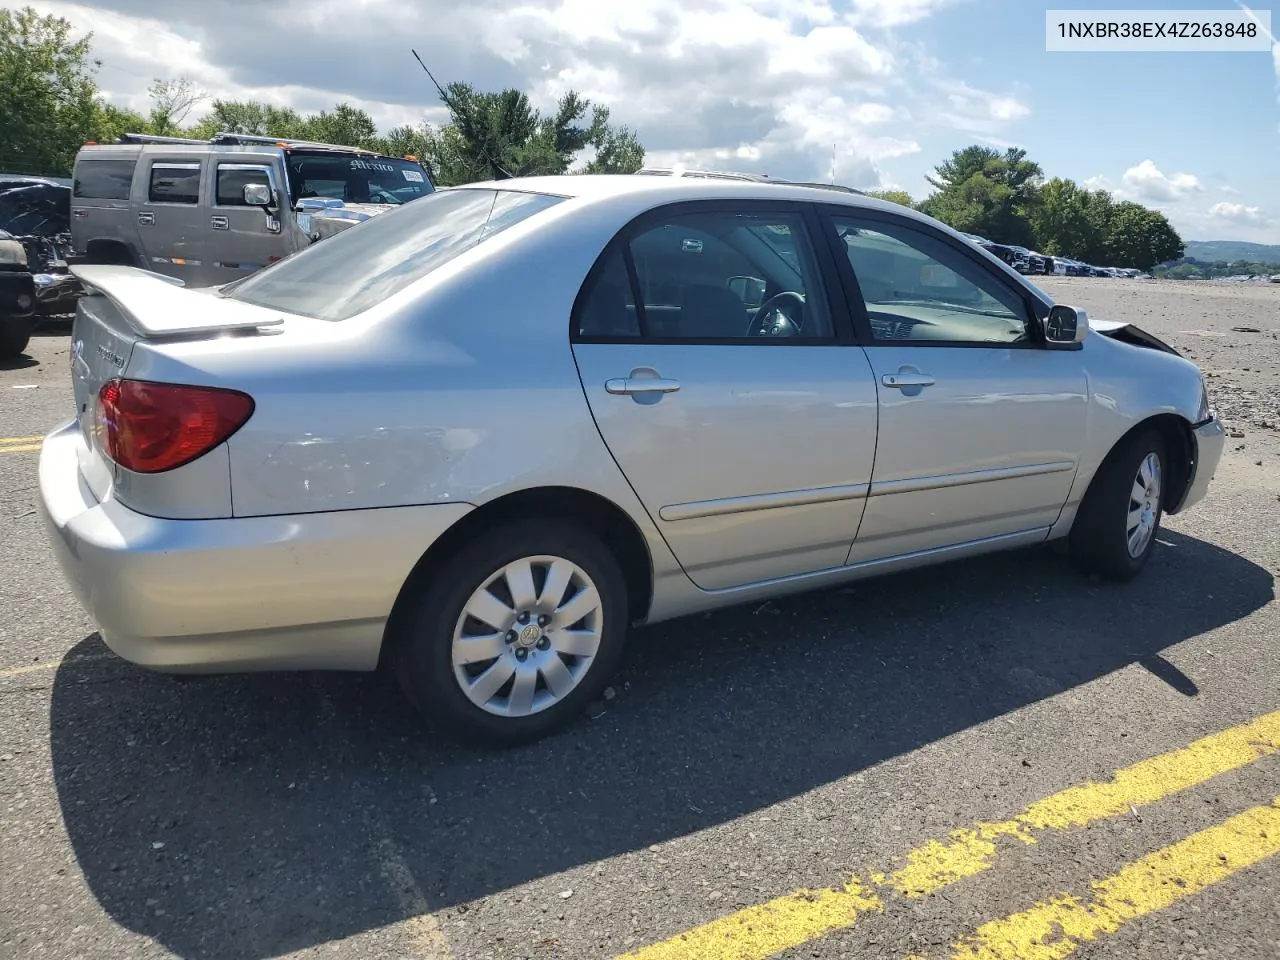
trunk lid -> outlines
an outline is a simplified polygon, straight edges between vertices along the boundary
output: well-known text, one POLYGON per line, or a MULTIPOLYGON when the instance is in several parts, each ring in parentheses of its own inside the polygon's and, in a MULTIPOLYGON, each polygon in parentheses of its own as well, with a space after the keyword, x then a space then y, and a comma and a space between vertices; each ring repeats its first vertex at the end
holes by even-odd
POLYGON ((108 380, 126 375, 135 344, 143 340, 197 339, 283 324, 283 316, 268 310, 218 297, 210 291, 186 289, 179 280, 130 267, 97 265, 70 268, 85 288, 85 295, 79 299, 71 334, 70 361, 77 421, 84 443, 80 466, 96 497, 104 497, 114 477, 115 466, 100 447, 95 429, 98 394, 108 380))

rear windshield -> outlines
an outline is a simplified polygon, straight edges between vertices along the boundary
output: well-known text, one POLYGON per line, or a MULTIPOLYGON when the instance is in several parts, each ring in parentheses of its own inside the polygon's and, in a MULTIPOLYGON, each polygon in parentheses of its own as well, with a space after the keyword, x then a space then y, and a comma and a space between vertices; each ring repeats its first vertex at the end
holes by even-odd
POLYGON ((502 190, 458 189, 434 192, 414 202, 376 216, 223 288, 224 295, 247 303, 324 320, 341 321, 369 309, 492 236, 562 201, 562 197, 502 190))

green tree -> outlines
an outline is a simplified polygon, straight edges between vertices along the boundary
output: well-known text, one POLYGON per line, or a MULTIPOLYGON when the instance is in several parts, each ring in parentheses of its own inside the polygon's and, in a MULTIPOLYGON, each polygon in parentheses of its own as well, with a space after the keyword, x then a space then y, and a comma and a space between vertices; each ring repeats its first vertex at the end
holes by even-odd
POLYGON ((442 185, 517 176, 566 174, 579 155, 593 146, 596 156, 585 164, 585 173, 634 172, 643 164, 644 151, 632 130, 611 126, 607 107, 595 106, 572 90, 564 94, 550 116, 540 115, 523 92, 510 88, 496 92, 480 92, 467 83, 453 82, 442 88, 441 97, 453 121, 442 130, 438 145, 436 173, 442 185))
POLYGON ((908 192, 900 190, 877 190, 873 191, 867 191, 867 195, 874 198, 914 208, 915 202, 908 192))
POLYGON ((65 18, 39 15, 32 7, 16 10, 0 9, 0 170, 50 175, 68 175, 78 148, 92 136, 99 113, 98 89, 93 74, 100 62, 90 58, 91 34, 74 40, 71 25, 65 18))
POLYGON ((182 124, 195 106, 209 98, 208 94, 200 88, 190 78, 180 77, 170 80, 156 79, 149 89, 152 105, 148 121, 149 132, 164 136, 174 136, 183 134, 182 124))
POLYGON ((365 111, 345 103, 339 103, 332 112, 326 111, 304 118, 302 125, 302 138, 327 143, 366 148, 373 148, 378 136, 376 125, 370 115, 365 111))
POLYGON ((1096 228, 1090 217, 1090 207, 1093 200, 1086 191, 1082 190, 1072 181, 1055 177, 1042 187, 1038 202, 1031 214, 1031 223, 1037 249, 1052 256, 1083 257, 1096 228))
POLYGON ((936 191, 919 204, 922 210, 958 230, 980 234, 998 242, 1027 245, 1035 244, 1030 217, 1038 203, 1043 171, 1038 164, 1027 159, 1026 150, 1011 147, 1003 153, 989 147, 973 145, 957 151, 937 166, 928 180, 936 191))
POLYGON ((1111 265, 1149 270, 1157 264, 1180 258, 1184 251, 1183 241, 1163 214, 1136 203, 1126 201, 1115 204, 1106 235, 1106 248, 1111 265))
POLYGON ((301 138, 305 123, 303 117, 291 108, 282 108, 256 101, 234 101, 214 100, 210 111, 188 132, 194 137, 206 139, 219 132, 227 132, 258 136, 277 136, 283 138, 301 138))

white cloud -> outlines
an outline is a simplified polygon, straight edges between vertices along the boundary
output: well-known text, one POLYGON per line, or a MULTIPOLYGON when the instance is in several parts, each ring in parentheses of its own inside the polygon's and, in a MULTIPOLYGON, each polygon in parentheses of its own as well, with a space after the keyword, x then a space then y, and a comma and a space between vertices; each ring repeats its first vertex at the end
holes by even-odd
POLYGON ((889 28, 909 24, 926 18, 946 7, 954 5, 958 0, 852 0, 852 10, 849 16, 851 22, 870 27, 889 28))
POLYGON ((833 152, 841 181, 870 188, 888 181, 882 165, 920 151, 920 140, 940 127, 998 140, 1032 113, 1026 89, 986 90, 968 84, 902 37, 902 30, 966 0, 633 0, 615 5, 593 0, 419 0, 411 5, 399 0, 225 0, 221 6, 202 0, 167 0, 161 13, 153 0, 0 0, 0 8, 25 5, 68 18, 77 30, 92 30, 103 90, 115 102, 145 112, 151 80, 188 75, 217 99, 254 99, 314 112, 343 100, 368 111, 380 127, 447 118, 431 86, 408 51, 416 47, 441 82, 464 79, 482 90, 518 86, 545 110, 568 88, 611 108, 613 119, 637 130, 653 164, 677 159, 806 178, 829 175, 833 152))
POLYGON ((1153 201, 1173 201, 1195 192, 1201 192, 1203 188, 1198 178, 1188 173, 1176 173, 1172 176, 1167 176, 1157 168, 1153 161, 1148 159, 1124 172, 1121 182, 1126 192, 1139 199, 1153 201))
POLYGON ((1258 206, 1249 206, 1241 203, 1227 202, 1220 202, 1212 205, 1208 210, 1210 217, 1246 225, 1265 225, 1269 220, 1258 206))

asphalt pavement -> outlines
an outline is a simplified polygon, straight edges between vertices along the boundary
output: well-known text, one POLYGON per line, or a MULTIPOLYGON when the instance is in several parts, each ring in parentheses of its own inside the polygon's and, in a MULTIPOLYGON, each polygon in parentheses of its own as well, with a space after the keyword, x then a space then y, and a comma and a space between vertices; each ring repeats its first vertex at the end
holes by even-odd
MULTIPOLYGON (((36 438, 72 413, 65 327, 35 338, 29 359, 0 369, 0 932, 0 957, 255 960, 276 956, 453 960, 468 958, 963 958, 1280 957, 1280 606, 1280 435, 1254 426, 1231 446, 1207 502, 1167 522, 1158 554, 1137 582, 1119 587, 1081 578, 1052 550, 1036 549, 915 572, 638 630, 608 698, 564 734, 517 752, 468 751, 433 736, 385 679, 359 675, 264 675, 184 680, 148 673, 112 657, 62 582, 35 509, 36 438)), ((1160 285, 1161 308, 1143 322, 1180 346, 1203 341, 1206 295, 1160 285)), ((1256 339, 1231 369, 1278 362, 1274 303, 1248 300, 1256 339)), ((1116 304, 1121 282, 1096 280, 1064 288, 1094 314, 1116 304)))

